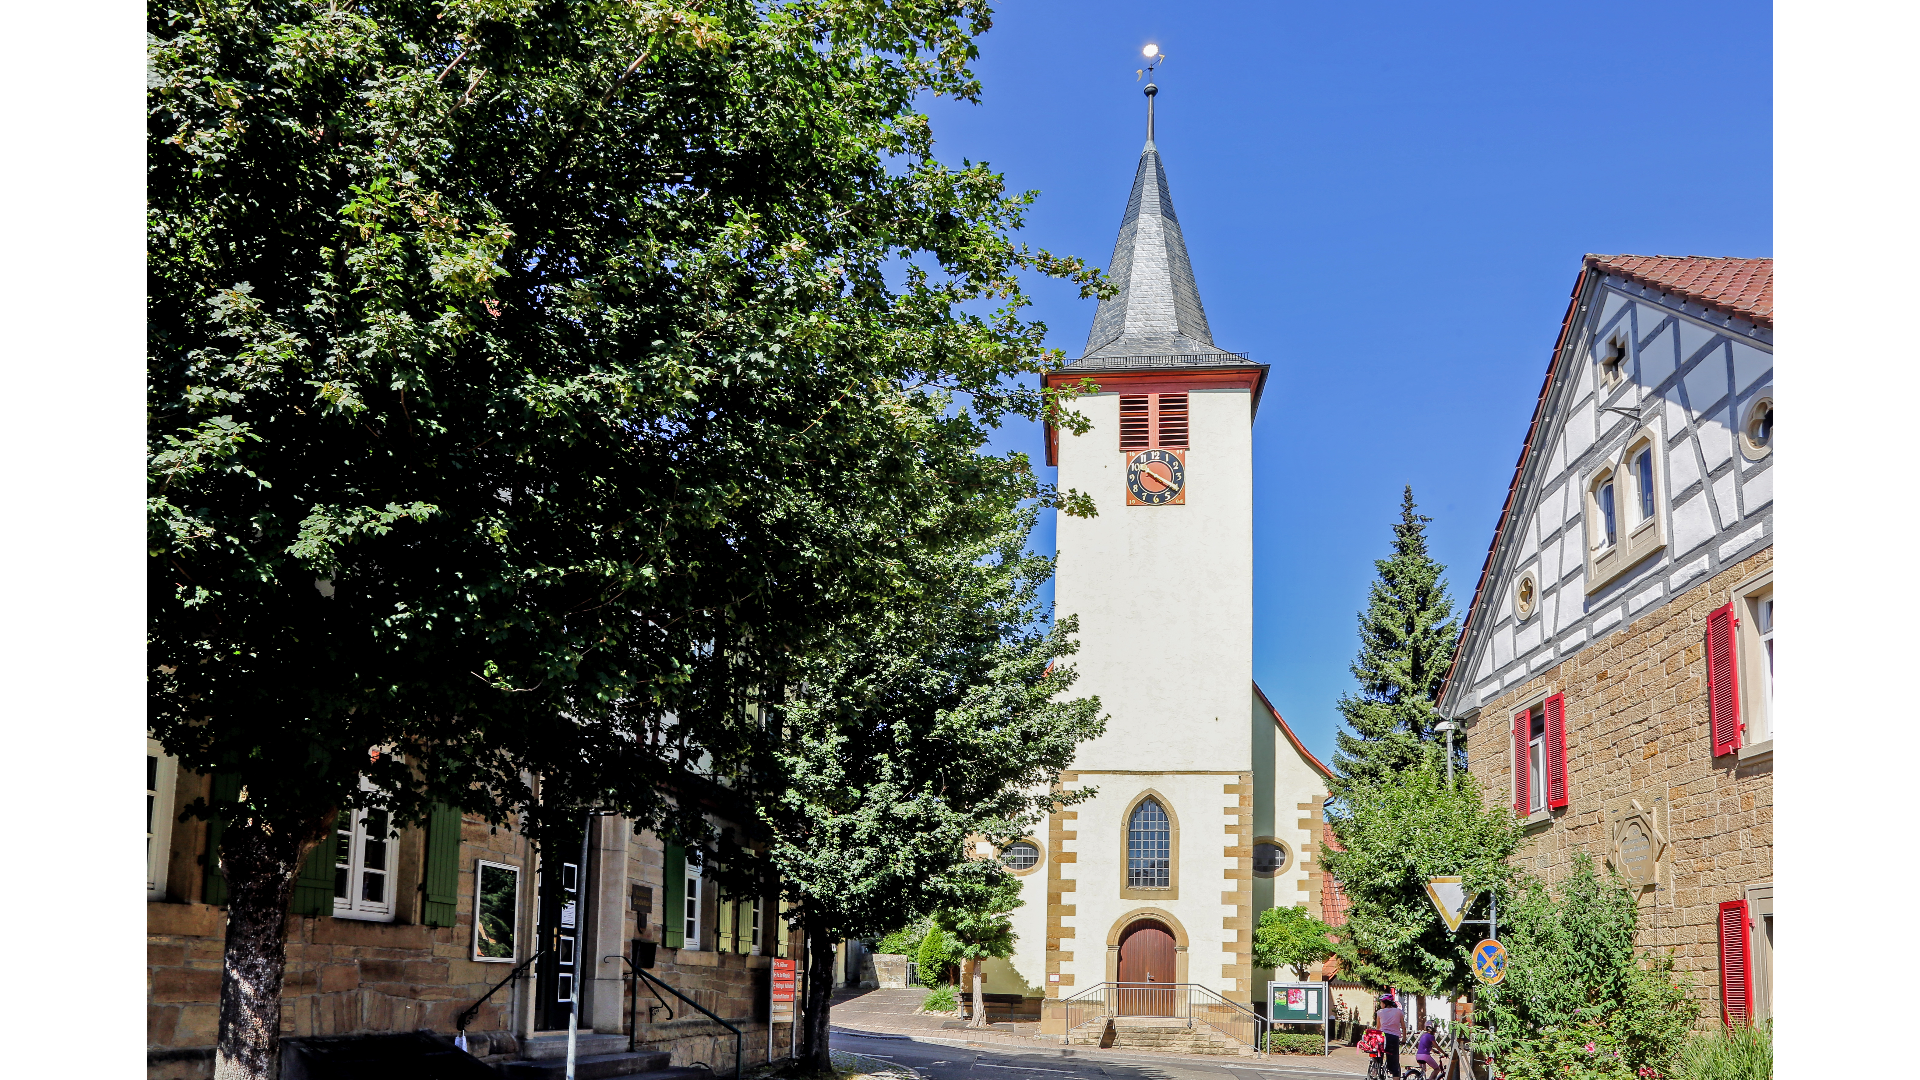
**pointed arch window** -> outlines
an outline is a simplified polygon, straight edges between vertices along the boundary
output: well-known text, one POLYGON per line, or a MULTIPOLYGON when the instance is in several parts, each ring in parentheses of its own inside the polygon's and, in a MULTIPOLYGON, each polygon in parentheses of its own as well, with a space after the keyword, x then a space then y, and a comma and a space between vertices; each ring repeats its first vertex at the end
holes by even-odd
POLYGON ((1134 888, 1168 888, 1171 884, 1171 822, 1165 809, 1156 799, 1146 798, 1135 807, 1128 822, 1128 886, 1134 888))

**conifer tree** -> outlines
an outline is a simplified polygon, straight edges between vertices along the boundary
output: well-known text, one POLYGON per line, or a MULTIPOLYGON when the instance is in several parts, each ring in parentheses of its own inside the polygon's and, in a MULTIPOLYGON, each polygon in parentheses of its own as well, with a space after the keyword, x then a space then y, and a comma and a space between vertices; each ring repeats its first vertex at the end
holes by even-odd
MULTIPOLYGON (((1417 514, 1410 485, 1404 489, 1401 520, 1395 526, 1391 556, 1376 561, 1377 578, 1372 587, 1367 608, 1359 616, 1360 651, 1350 669, 1360 683, 1358 693, 1342 695, 1339 705, 1347 729, 1336 733, 1335 794, 1343 794, 1351 785, 1388 779, 1422 763, 1440 764, 1443 755, 1432 727, 1439 719, 1434 706, 1450 666, 1459 630, 1443 576, 1445 568, 1429 556, 1424 529, 1430 518, 1417 514)), ((1456 753, 1464 755, 1464 747, 1456 742, 1456 753)), ((1455 763, 1464 770, 1464 757, 1455 763)))

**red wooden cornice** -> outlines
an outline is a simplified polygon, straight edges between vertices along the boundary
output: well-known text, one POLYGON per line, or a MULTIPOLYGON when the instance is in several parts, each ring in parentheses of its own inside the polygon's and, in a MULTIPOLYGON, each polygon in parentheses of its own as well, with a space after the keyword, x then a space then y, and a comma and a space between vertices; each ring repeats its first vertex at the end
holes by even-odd
MULTIPOLYGON (((1268 371, 1268 365, 1249 364, 1244 366, 1187 371, 1162 369, 1154 370, 1112 371, 1057 369, 1043 373, 1043 385, 1047 388, 1090 381, 1095 384, 1096 392, 1133 393, 1178 393, 1201 389, 1246 389, 1253 395, 1253 407, 1256 412, 1268 371)), ((1058 429, 1050 420, 1046 426, 1046 465, 1058 465, 1058 429)))

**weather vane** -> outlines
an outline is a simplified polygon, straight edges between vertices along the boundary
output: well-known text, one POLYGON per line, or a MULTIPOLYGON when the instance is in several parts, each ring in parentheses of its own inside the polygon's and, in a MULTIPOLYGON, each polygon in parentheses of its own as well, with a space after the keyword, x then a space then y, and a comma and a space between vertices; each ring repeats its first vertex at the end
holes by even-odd
POLYGON ((1161 52, 1156 44, 1150 43, 1145 45, 1142 51, 1143 56, 1147 58, 1146 66, 1136 71, 1136 81, 1143 77, 1150 77, 1159 64, 1166 59, 1165 54, 1161 52))

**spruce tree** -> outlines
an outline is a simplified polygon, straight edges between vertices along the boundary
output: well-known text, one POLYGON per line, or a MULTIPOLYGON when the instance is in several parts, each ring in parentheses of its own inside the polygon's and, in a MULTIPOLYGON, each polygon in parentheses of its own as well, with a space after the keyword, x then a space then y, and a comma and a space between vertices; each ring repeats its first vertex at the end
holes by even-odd
MULTIPOLYGON (((1347 730, 1336 732, 1335 794, 1343 794, 1351 785, 1383 781, 1422 763, 1440 764, 1444 753, 1432 728, 1439 718, 1434 707, 1450 665, 1459 630, 1443 576, 1445 568, 1428 555, 1424 526, 1432 519, 1418 514, 1410 485, 1404 490, 1401 520, 1395 525, 1391 556, 1376 561, 1377 577, 1372 587, 1367 608, 1358 617, 1361 648, 1350 669, 1359 682, 1358 694, 1344 694, 1338 704, 1347 730)), ((1464 754, 1464 748, 1456 741, 1456 753, 1464 754)))

